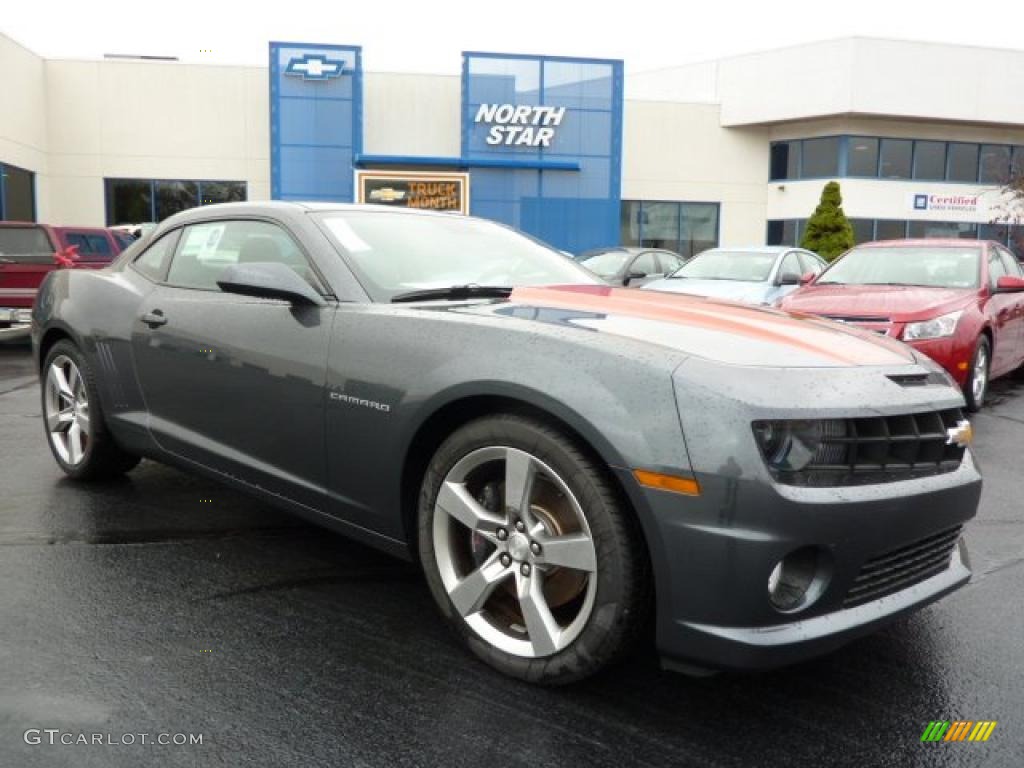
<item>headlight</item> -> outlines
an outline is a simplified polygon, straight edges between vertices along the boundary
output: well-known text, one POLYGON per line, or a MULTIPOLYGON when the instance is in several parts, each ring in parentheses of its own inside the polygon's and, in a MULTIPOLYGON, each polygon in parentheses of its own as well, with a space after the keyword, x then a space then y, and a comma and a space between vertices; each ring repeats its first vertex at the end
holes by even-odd
POLYGON ((953 335, 963 311, 957 311, 925 321, 910 323, 905 326, 903 337, 904 341, 931 339, 946 337, 953 335))
POLYGON ((753 431, 764 459, 772 470, 787 472, 799 471, 811 464, 836 464, 845 462, 846 446, 840 442, 830 442, 825 438, 842 437, 846 436, 846 424, 845 420, 831 419, 826 420, 758 421, 753 423, 753 431))

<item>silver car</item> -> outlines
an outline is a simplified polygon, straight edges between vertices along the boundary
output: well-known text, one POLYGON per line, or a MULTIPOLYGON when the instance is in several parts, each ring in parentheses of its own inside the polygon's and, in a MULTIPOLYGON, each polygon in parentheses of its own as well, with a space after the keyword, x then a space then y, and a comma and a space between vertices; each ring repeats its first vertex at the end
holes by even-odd
POLYGON ((802 275, 809 273, 819 274, 827 264, 819 257, 807 250, 785 246, 758 246, 737 248, 716 248, 705 251, 665 278, 644 284, 643 289, 711 297, 761 305, 773 306, 798 286, 802 275))

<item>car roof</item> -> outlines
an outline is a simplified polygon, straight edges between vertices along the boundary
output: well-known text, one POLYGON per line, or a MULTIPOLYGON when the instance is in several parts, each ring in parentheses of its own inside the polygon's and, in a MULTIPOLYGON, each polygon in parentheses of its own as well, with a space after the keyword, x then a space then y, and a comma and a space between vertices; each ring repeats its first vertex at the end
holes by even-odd
POLYGON ((994 241, 958 238, 909 238, 905 239, 879 240, 864 243, 857 246, 866 248, 877 247, 963 247, 971 245, 986 245, 994 241))
POLYGON ((7 228, 43 227, 47 226, 40 223, 28 221, 0 221, 0 227, 7 228))
POLYGON ((702 253, 717 252, 745 252, 756 253, 777 254, 794 250, 809 252, 805 249, 794 246, 719 246, 702 252, 702 253))

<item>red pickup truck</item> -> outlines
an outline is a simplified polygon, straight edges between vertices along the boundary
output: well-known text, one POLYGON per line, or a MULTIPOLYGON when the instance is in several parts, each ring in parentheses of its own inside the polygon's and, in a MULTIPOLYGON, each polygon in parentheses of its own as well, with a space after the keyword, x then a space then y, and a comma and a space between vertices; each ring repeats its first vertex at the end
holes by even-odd
POLYGON ((72 227, 60 227, 27 222, 0 222, 0 340, 28 334, 30 314, 39 285, 50 271, 61 268, 100 268, 110 263, 131 241, 130 235, 102 228, 72 227))

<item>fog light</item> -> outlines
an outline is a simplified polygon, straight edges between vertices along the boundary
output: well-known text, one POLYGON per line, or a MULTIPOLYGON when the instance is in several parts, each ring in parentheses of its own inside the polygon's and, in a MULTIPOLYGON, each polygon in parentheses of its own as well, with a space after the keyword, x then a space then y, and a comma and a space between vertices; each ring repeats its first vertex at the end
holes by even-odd
POLYGON ((791 553, 778 562, 770 573, 768 580, 768 594, 772 605, 781 612, 793 612, 811 605, 821 594, 827 584, 831 569, 824 551, 814 547, 805 547, 791 553))

